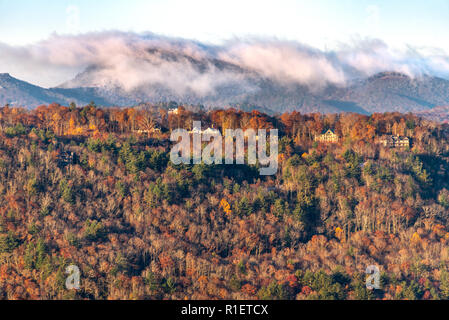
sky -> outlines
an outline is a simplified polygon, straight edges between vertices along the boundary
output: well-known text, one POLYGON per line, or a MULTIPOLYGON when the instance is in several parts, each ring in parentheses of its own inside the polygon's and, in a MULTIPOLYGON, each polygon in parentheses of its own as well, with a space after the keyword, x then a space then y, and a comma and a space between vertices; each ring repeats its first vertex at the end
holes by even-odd
MULTIPOLYGON (((56 86, 72 78, 87 67, 93 65, 108 65, 109 78, 118 78, 126 73, 133 84, 150 75, 158 81, 167 80, 151 64, 144 74, 141 67, 150 61, 141 58, 147 55, 145 48, 155 44, 146 38, 147 33, 166 39, 157 43, 174 49, 202 55, 211 53, 204 48, 219 47, 215 57, 278 78, 310 83, 342 83, 352 76, 348 72, 355 69, 359 75, 370 75, 380 71, 397 71, 411 75, 430 74, 449 78, 449 0, 230 0, 0 0, 0 73, 6 72, 20 79, 46 87, 56 86), (196 42, 202 43, 203 47, 196 46, 196 42), (178 48, 178 40, 184 44, 178 48)), ((166 66, 177 78, 191 81, 193 76, 185 73, 186 66, 166 66)), ((205 87, 207 80, 216 79, 212 76, 199 79, 200 87, 205 87)))
POLYGON ((141 32, 148 31, 163 35, 187 38, 213 43, 219 43, 224 40, 249 36, 274 37, 285 40, 295 40, 322 49, 359 37, 379 38, 391 45, 404 46, 408 45, 438 47, 449 53, 449 0, 369 0, 279 0, 275 1, 259 0, 228 0, 224 1, 206 0, 94 0, 0 0, 0 41, 12 45, 24 45, 48 38, 52 34, 72 34, 110 30, 141 32))

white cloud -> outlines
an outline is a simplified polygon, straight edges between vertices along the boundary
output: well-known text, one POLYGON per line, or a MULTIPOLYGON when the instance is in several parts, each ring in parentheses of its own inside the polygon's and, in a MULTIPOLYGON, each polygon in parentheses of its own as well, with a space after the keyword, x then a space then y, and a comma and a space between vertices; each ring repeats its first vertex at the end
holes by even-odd
POLYGON ((323 52, 300 45, 296 43, 271 40, 267 41, 261 40, 256 41, 236 42, 231 44, 220 56, 223 59, 252 70, 254 70, 267 77, 283 83, 296 83, 305 84, 313 86, 323 87, 328 83, 341 84, 345 82, 345 76, 341 68, 333 63, 323 52))
POLYGON ((244 75, 236 69, 228 68, 222 69, 213 62, 218 59, 284 84, 295 83, 318 89, 330 84, 340 85, 356 77, 369 76, 381 71, 396 71, 405 73, 411 76, 418 76, 427 73, 444 77, 449 77, 449 58, 442 50, 410 47, 399 50, 390 47, 380 40, 372 39, 355 39, 352 43, 339 45, 335 50, 325 51, 313 48, 297 42, 272 39, 235 39, 218 46, 209 45, 189 40, 164 37, 149 33, 141 34, 110 31, 77 35, 55 35, 44 41, 25 46, 11 46, 0 43, 0 72, 6 72, 30 82, 46 86, 56 86, 74 77, 74 75, 90 66, 98 66, 102 69, 95 73, 96 77, 89 80, 91 85, 117 84, 128 91, 146 84, 161 84, 180 94, 191 91, 199 95, 211 94, 219 85, 228 84, 247 86, 244 75))

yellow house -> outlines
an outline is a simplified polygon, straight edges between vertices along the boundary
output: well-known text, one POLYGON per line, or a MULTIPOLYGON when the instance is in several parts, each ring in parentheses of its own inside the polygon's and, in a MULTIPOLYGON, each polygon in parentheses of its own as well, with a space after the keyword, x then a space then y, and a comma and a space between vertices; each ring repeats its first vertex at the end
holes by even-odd
POLYGON ((179 113, 179 108, 173 108, 168 110, 168 114, 173 114, 178 115, 179 113))
POLYGON ((339 137, 333 132, 334 131, 330 129, 326 131, 325 131, 320 135, 315 137, 315 141, 317 141, 325 143, 336 143, 339 141, 339 137))

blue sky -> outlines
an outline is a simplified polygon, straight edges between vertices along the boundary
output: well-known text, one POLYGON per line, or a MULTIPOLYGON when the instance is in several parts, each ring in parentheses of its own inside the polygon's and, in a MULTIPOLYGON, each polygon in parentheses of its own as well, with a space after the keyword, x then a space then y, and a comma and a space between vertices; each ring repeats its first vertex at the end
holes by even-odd
POLYGON ((125 0, 0 0, 0 42, 16 45, 29 44, 46 38, 53 33, 64 34, 75 34, 93 31, 116 30, 141 32, 148 31, 164 35, 181 37, 216 43, 226 39, 249 36, 266 36, 299 41, 322 49, 340 42, 346 42, 355 37, 369 37, 381 39, 391 45, 401 46, 405 45, 441 47, 449 54, 449 0, 380 0, 376 1, 356 0, 280 0, 276 1, 256 0, 229 0, 225 1, 203 0, 125 0))

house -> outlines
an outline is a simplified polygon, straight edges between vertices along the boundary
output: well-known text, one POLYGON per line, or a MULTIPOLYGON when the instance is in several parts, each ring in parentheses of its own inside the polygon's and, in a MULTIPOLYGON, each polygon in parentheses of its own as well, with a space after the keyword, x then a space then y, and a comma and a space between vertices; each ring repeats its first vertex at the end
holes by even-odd
POLYGON ((160 133, 161 131, 162 130, 158 127, 152 127, 154 128, 146 129, 142 129, 134 130, 132 131, 139 134, 143 134, 160 133))
POLYGON ((76 155, 74 152, 68 151, 63 151, 59 153, 58 158, 58 165, 62 167, 66 166, 70 164, 75 164, 76 162, 76 155))
POLYGON ((194 133, 198 134, 202 134, 202 130, 200 128, 196 127, 195 127, 188 133, 196 134, 194 133))
POLYGON ((177 115, 179 112, 179 108, 172 108, 174 109, 169 109, 168 112, 168 114, 172 114, 177 115))
POLYGON ((214 135, 221 134, 219 130, 213 128, 209 128, 205 130, 201 133, 203 134, 207 134, 214 135))
POLYGON ((380 141, 380 142, 384 147, 393 148, 409 148, 411 143, 410 138, 402 136, 396 135, 390 135, 383 137, 380 141))
POLYGON ((210 127, 205 130, 203 130, 199 129, 201 128, 195 127, 188 133, 195 134, 193 133, 200 134, 207 134, 214 135, 221 134, 219 130, 218 129, 210 128, 210 127))
POLYGON ((317 141, 325 143, 336 143, 340 140, 339 139, 338 135, 335 134, 333 130, 329 129, 330 130, 325 131, 320 135, 315 137, 315 141, 317 141))

